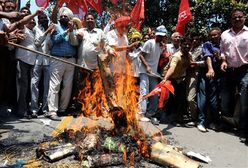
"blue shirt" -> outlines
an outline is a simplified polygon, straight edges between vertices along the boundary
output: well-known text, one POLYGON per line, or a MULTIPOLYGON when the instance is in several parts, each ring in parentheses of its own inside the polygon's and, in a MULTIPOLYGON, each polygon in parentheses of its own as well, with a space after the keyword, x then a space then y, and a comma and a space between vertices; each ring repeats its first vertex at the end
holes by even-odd
POLYGON ((220 54, 220 45, 218 44, 213 43, 209 41, 208 41, 204 43, 203 46, 202 50, 203 58, 206 59, 208 57, 210 57, 212 61, 213 68, 216 70, 217 68, 218 70, 220 66, 220 62, 216 57, 217 54, 220 54))
POLYGON ((51 49, 51 55, 58 56, 69 57, 67 58, 74 57, 76 54, 76 47, 72 46, 69 41, 69 35, 66 31, 66 28, 61 26, 62 25, 57 25, 56 28, 55 32, 51 35, 51 38, 53 45, 51 49))
POLYGON ((204 43, 203 46, 202 50, 203 56, 206 60, 207 57, 209 57, 213 60, 212 61, 216 62, 217 60, 215 56, 215 54, 220 53, 220 48, 219 44, 216 44, 209 41, 208 41, 204 43))

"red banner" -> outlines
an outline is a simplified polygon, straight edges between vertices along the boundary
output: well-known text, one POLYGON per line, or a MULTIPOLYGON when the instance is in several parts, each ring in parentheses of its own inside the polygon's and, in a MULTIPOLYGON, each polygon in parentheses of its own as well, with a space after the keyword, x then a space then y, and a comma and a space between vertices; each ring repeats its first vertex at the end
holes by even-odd
POLYGON ((69 3, 71 1, 69 0, 59 0, 58 3, 60 7, 65 3, 69 3))
POLYGON ((86 13, 88 12, 88 6, 86 0, 79 0, 79 2, 78 3, 80 8, 86 13))
POLYGON ((182 35, 186 34, 185 33, 185 28, 186 24, 192 20, 192 14, 191 14, 188 0, 181 0, 179 10, 178 20, 176 28, 176 32, 178 32, 182 35))
POLYGON ((47 8, 47 7, 49 4, 49 0, 35 0, 37 6, 40 7, 47 8))
POLYGON ((88 6, 86 2, 86 0, 80 0, 76 1, 74 0, 70 0, 67 4, 68 8, 71 9, 74 14, 79 14, 79 8, 81 8, 86 14, 88 11, 88 6))
POLYGON ((70 0, 68 4, 67 2, 67 6, 73 13, 74 14, 78 14, 79 12, 79 4, 78 6, 77 1, 74 1, 70 0))
POLYGON ((144 0, 138 0, 131 13, 131 18, 133 22, 133 27, 137 29, 138 30, 140 30, 141 25, 143 20, 144 20, 144 0))
POLYGON ((86 0, 88 5, 89 5, 96 11, 100 14, 102 13, 102 0, 86 0))

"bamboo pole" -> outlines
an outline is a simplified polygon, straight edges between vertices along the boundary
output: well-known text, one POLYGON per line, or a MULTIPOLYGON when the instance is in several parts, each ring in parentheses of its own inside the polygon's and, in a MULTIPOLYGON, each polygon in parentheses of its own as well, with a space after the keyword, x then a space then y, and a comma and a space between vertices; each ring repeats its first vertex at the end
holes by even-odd
POLYGON ((81 65, 74 63, 71 62, 60 58, 58 57, 53 56, 45 53, 43 53, 39 51, 33 50, 18 44, 12 42, 8 42, 8 44, 13 46, 19 48, 32 52, 37 53, 35 54, 39 54, 46 57, 59 61, 72 65, 76 67, 78 67, 86 70, 91 72, 94 70, 88 69, 90 68, 82 67, 81 65))

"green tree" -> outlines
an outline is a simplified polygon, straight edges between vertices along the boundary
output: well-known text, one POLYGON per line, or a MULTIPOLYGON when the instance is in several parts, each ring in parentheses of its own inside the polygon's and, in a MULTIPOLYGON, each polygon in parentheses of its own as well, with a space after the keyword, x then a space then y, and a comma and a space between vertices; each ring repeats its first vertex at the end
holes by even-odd
MULTIPOLYGON (((212 27, 218 26, 223 30, 227 29, 230 25, 229 20, 231 11, 235 8, 239 8, 243 9, 248 14, 248 0, 189 0, 191 11, 193 16, 193 20, 188 26, 188 31, 198 31, 202 33, 205 33, 212 27)), ((168 31, 172 32, 175 28, 177 21, 180 0, 145 0, 145 19, 143 25, 145 27, 156 27, 162 24, 165 25, 168 31)), ((94 14, 97 19, 97 26, 101 27, 106 24, 108 20, 111 13, 117 13, 126 14, 130 13, 135 4, 138 0, 126 0, 126 4, 122 5, 122 0, 120 0, 117 6, 112 5, 109 0, 102 0, 102 6, 104 11, 101 17, 90 8, 90 12, 94 14)), ((47 11, 51 11, 53 5, 56 0, 50 0, 51 4, 47 11)), ((247 26, 248 20, 247 18, 246 24, 247 26)))

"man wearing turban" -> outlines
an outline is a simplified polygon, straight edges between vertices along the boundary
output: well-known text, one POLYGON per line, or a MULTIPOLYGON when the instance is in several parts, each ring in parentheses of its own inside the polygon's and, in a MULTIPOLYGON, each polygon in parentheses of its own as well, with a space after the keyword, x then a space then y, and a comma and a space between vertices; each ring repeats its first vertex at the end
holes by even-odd
MULTIPOLYGON (((48 103, 49 113, 48 111, 47 117, 53 120, 61 120, 57 116, 57 112, 64 113, 68 106, 72 89, 74 69, 74 66, 55 60, 51 60, 50 67, 50 80, 49 84, 48 103), (59 100, 59 91, 62 94, 59 100), (62 87, 61 91, 60 90, 60 85, 62 82, 62 87)), ((77 42, 75 33, 73 27, 74 29, 73 20, 72 22, 73 15, 72 11, 66 7, 62 7, 59 11, 59 24, 57 24, 51 36, 51 38, 53 45, 51 48, 51 55, 52 55, 70 62, 75 63, 76 50, 77 42)))
MULTIPOLYGON (((111 58, 110 67, 112 73, 113 73, 116 86, 116 89, 119 96, 124 96, 124 86, 126 73, 126 59, 127 51, 135 47, 139 43, 134 43, 130 45, 128 45, 128 39, 126 34, 128 30, 128 26, 130 22, 130 17, 128 16, 122 16, 115 20, 115 29, 112 30, 107 33, 106 37, 108 45, 113 49, 107 50, 114 56, 111 58)), ((118 100, 122 101, 124 100, 123 97, 118 97, 118 100)), ((123 102, 118 103, 123 104, 123 102)))

